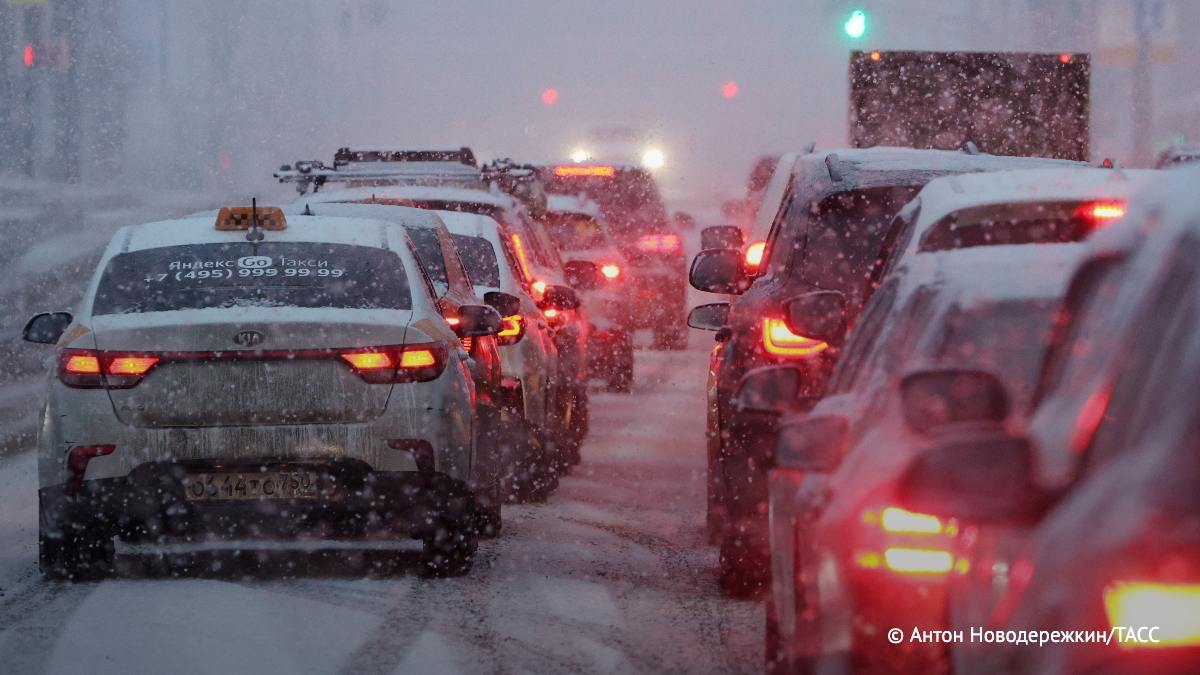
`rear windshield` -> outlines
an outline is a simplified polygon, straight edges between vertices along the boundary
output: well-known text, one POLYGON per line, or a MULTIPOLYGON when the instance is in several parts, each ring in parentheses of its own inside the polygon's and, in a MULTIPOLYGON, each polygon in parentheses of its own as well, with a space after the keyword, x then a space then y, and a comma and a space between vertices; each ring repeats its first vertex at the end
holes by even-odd
POLYGON ((807 240, 797 245, 804 247, 803 262, 796 271, 802 280, 819 288, 855 292, 866 285, 871 268, 880 254, 887 231, 895 216, 920 190, 920 186, 905 186, 849 191, 832 194, 808 209, 807 240))
POLYGON ((589 250, 602 248, 607 244, 603 233, 595 219, 581 214, 555 213, 547 213, 543 220, 551 237, 560 250, 589 250))
POLYGON ((1018 398, 1013 402, 1023 405, 1030 397, 1038 376, 1058 303, 1047 299, 1023 299, 992 302, 982 307, 954 311, 945 321, 935 352, 937 361, 943 364, 969 364, 1004 376, 1006 382, 1018 398))
POLYGON ((406 230, 415 247, 418 260, 436 289, 439 295, 443 295, 448 291, 449 285, 446 264, 436 230, 425 228, 411 227, 406 230))
POLYGON ((1074 242, 1083 240, 1093 229, 1092 223, 1078 216, 1076 211, 1081 204, 1074 202, 994 205, 965 209, 949 214, 933 225, 921 239, 919 250, 923 252, 949 250, 983 246, 1074 242))
POLYGON ((592 201, 599 205, 608 225, 612 227, 612 234, 619 237, 634 236, 647 231, 661 229, 665 224, 667 214, 657 186, 651 174, 639 169, 617 168, 612 176, 556 176, 551 168, 542 172, 547 193, 573 195, 584 194, 592 201))
POLYGON ((92 311, 98 315, 212 308, 251 307, 283 307, 363 309, 412 309, 409 285, 402 261, 394 252, 370 247, 327 243, 239 242, 162 247, 119 254, 110 260, 101 276, 92 311))
POLYGON ((491 242, 483 238, 466 235, 452 234, 452 238, 468 275, 473 285, 500 288, 500 274, 497 256, 491 242))

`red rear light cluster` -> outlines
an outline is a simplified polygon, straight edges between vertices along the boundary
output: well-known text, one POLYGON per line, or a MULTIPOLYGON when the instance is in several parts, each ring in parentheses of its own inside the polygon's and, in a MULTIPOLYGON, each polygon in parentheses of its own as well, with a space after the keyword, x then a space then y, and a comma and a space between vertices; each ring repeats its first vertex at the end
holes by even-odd
POLYGON ((610 165, 561 165, 554 168, 554 174, 559 177, 611 177, 615 175, 615 167, 610 165))
POLYGON ((543 314, 549 326, 553 328, 558 328, 567 324, 573 315, 572 310, 561 310, 553 308, 543 309, 543 314))
POLYGON ((134 387, 158 365, 173 362, 265 361, 278 360, 283 361, 337 359, 347 364, 368 383, 400 383, 428 381, 439 377, 446 363, 446 347, 439 343, 422 343, 393 346, 334 349, 256 351, 132 353, 74 349, 63 350, 59 358, 58 377, 65 385, 77 388, 95 388, 122 389, 134 387))
POLYGON ((959 531, 955 521, 946 521, 934 515, 912 512, 897 506, 888 506, 882 509, 864 511, 862 518, 867 546, 855 554, 855 562, 861 569, 883 569, 892 573, 910 575, 943 575, 953 570, 966 571, 966 559, 956 560, 952 552, 952 544, 959 531))
POLYGON ((1076 209, 1074 214, 1075 218, 1085 221, 1095 227, 1099 227, 1124 216, 1128 210, 1125 201, 1111 200, 1093 201, 1081 203, 1076 209))
POLYGON ((826 350, 829 345, 825 342, 793 333, 783 319, 771 318, 765 318, 762 325, 762 338, 765 351, 775 356, 794 357, 807 357, 816 355, 826 350))
POLYGON ((748 273, 753 274, 757 273, 761 265, 764 258, 766 241, 757 241, 752 243, 746 248, 744 256, 744 265, 748 273))
POLYGON ((160 357, 151 354, 103 352, 91 350, 66 349, 59 356, 59 379, 69 386, 81 388, 128 388, 134 386, 160 362, 160 357))
POLYGON ((71 448, 67 456, 67 467, 71 475, 66 484, 66 494, 75 495, 81 490, 88 465, 91 459, 112 454, 115 450, 116 445, 79 445, 71 448))
POLYGON ((674 234, 650 234, 641 236, 637 241, 636 245, 639 250, 648 253, 674 253, 681 249, 681 240, 679 236, 674 234))
POLYGON ((503 328, 497 335, 497 341, 499 345, 503 346, 516 344, 520 341, 525 333, 525 324, 524 317, 518 313, 510 316, 503 317, 503 328))
POLYGON ((430 381, 440 376, 446 364, 446 351, 444 345, 436 343, 422 343, 385 347, 375 347, 341 351, 338 355, 364 380, 371 383, 405 383, 430 381))
POLYGON ((616 263, 607 263, 600 266, 600 272, 607 280, 612 281, 616 280, 621 275, 621 268, 616 263))

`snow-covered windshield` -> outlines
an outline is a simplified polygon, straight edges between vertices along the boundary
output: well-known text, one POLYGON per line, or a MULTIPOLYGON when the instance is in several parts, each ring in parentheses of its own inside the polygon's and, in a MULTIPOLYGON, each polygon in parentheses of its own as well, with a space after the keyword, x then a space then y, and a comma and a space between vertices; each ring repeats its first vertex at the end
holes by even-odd
POLYGON ((194 244, 147 249, 118 254, 109 261, 99 282, 92 309, 98 315, 249 306, 278 307, 381 309, 411 309, 411 296, 402 260, 393 252, 375 248, 327 243, 242 242, 234 243, 194 244))
POLYGON ((500 288, 500 273, 496 253, 491 242, 484 238, 465 235, 453 234, 452 237, 458 250, 464 266, 473 285, 500 288))

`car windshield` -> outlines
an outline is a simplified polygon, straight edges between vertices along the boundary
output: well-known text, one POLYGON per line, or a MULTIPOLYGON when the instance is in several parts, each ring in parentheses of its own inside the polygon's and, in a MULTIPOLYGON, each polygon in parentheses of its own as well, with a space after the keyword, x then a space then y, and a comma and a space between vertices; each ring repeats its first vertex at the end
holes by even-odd
POLYGON ((412 308, 409 285, 402 260, 395 253, 377 248, 329 243, 240 242, 180 245, 134 251, 115 255, 105 267, 93 302, 94 315, 231 307, 281 307, 408 310, 412 308))
POLYGON ((485 286, 495 288, 500 288, 500 274, 497 256, 491 242, 484 238, 457 234, 453 234, 452 238, 472 284, 478 286, 485 286))
POLYGON ((551 212, 546 214, 543 221, 554 243, 562 250, 590 250, 602 248, 607 244, 604 234, 595 219, 584 214, 560 213, 551 212))

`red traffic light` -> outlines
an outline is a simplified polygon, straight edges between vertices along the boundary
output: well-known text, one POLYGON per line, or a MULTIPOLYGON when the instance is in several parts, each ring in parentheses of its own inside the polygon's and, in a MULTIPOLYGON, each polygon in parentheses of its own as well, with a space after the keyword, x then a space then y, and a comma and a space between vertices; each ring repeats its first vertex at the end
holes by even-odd
POLYGON ((32 43, 26 43, 23 52, 23 64, 25 68, 32 68, 35 63, 36 54, 34 46, 32 43))

